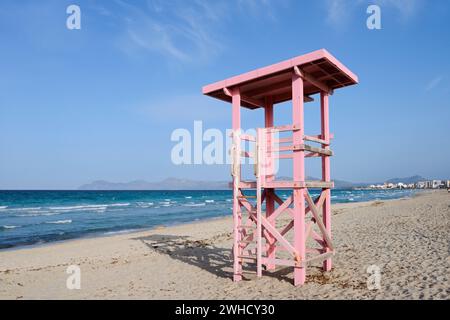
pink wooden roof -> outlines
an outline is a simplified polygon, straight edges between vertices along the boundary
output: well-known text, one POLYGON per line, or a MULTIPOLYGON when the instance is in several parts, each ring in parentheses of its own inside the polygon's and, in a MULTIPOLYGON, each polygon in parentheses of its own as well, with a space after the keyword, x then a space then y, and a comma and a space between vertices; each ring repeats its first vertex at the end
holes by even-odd
MULTIPOLYGON (((274 103, 279 103, 291 100, 292 85, 291 80, 293 69, 296 66, 311 77, 327 86, 333 90, 358 83, 358 77, 326 50, 322 49, 268 66, 220 81, 207 85, 203 87, 203 94, 229 102, 231 102, 231 97, 224 93, 224 88, 240 88, 241 95, 246 97, 254 101, 261 101, 262 106, 265 96, 272 96, 274 103)), ((320 89, 308 81, 304 81, 304 92, 306 96, 319 93, 320 89)), ((255 105, 243 101, 242 106, 252 109, 256 109, 255 105)))

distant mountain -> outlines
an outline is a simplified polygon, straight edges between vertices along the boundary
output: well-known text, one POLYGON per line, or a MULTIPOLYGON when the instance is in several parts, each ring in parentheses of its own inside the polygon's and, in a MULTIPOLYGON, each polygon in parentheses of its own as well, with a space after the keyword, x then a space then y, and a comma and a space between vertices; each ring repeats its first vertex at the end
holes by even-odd
MULTIPOLYGON (((94 182, 80 186, 78 190, 225 190, 230 189, 228 185, 230 181, 207 181, 172 178, 168 178, 158 182, 150 182, 143 180, 138 180, 122 183, 116 183, 103 180, 94 181, 94 182)), ((366 187, 372 184, 384 184, 382 183, 358 183, 334 179, 334 184, 336 189, 346 189, 360 187, 366 187)), ((402 182, 408 184, 426 180, 428 180, 418 175, 410 177, 389 179, 385 182, 390 183, 397 183, 402 182)), ((286 177, 279 177, 278 180, 289 180, 292 178, 286 177)), ((320 180, 320 179, 313 177, 307 177, 308 180, 320 180)))
MULTIPOLYGON (((231 181, 205 181, 184 179, 172 178, 168 178, 159 182, 150 182, 143 180, 138 180, 122 183, 118 183, 101 180, 95 181, 91 183, 80 186, 77 190, 225 190, 231 188, 227 186, 231 181)), ((334 180, 335 188, 340 189, 350 188, 360 186, 362 185, 342 180, 334 180)), ((279 180, 289 180, 292 178, 284 177, 280 177, 279 180)), ((308 180, 319 180, 319 179, 312 177, 307 177, 308 180)))
POLYGON ((363 187, 367 185, 364 183, 355 183, 347 181, 334 179, 334 188, 337 189, 348 189, 358 187, 363 187))
POLYGON ((386 181, 386 183, 391 183, 396 184, 400 182, 407 184, 416 183, 420 181, 424 181, 429 180, 419 175, 416 175, 414 176, 402 178, 393 178, 386 181))
POLYGON ((83 185, 78 188, 80 190, 219 190, 228 189, 228 181, 201 181, 173 178, 168 178, 159 182, 150 182, 143 180, 139 180, 123 183, 117 183, 101 180, 95 181, 91 183, 83 185))

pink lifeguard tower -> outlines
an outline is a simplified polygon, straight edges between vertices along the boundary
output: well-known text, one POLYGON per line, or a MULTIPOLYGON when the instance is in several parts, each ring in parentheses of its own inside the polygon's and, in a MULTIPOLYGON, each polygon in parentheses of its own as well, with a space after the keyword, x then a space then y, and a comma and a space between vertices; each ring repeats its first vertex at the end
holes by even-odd
POLYGON ((322 49, 202 87, 203 94, 232 103, 232 145, 231 149, 233 188, 233 226, 234 234, 233 255, 234 281, 241 281, 243 273, 243 266, 249 263, 256 263, 256 275, 262 277, 263 266, 268 270, 273 270, 277 266, 288 266, 294 268, 294 285, 302 285, 305 281, 307 265, 314 262, 322 262, 324 271, 331 271, 332 263, 331 259, 335 252, 331 232, 331 195, 330 190, 334 185, 330 178, 330 158, 333 154, 330 148, 330 142, 333 137, 329 130, 329 98, 335 89, 357 84, 358 77, 326 50, 322 49), (315 94, 320 94, 321 126, 321 134, 308 136, 304 130, 304 103, 312 101, 315 94), (241 128, 241 106, 250 109, 264 108, 265 127, 256 129, 256 135, 243 134, 241 128), (274 105, 292 100, 292 124, 274 126, 274 105), (322 179, 317 181, 307 181, 305 173, 305 158, 320 157, 322 165, 322 179), (292 167, 292 180, 277 179, 274 161, 280 161, 280 166, 284 159, 291 159, 292 167), (242 161, 245 157, 253 159, 255 180, 250 181, 241 181, 241 171, 242 161), (282 200, 276 193, 277 189, 292 190, 292 194, 282 200), (313 188, 322 190, 320 195, 314 200, 308 191, 313 188), (242 150, 245 144, 254 144, 253 151, 242 150), (256 195, 245 194, 251 189, 256 189, 256 195), (280 139, 279 133, 290 135, 280 139))

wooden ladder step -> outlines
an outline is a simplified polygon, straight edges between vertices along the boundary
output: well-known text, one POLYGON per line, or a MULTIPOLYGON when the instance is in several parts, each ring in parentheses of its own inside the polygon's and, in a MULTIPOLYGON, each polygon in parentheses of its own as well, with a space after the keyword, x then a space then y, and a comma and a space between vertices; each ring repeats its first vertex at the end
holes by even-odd
POLYGON ((257 260, 258 259, 254 256, 243 255, 239 255, 238 258, 243 259, 253 260, 257 260))
POLYGON ((295 124, 291 125, 284 125, 280 126, 266 127, 265 129, 267 133, 276 132, 292 131, 296 131, 300 130, 300 125, 298 124, 295 124))
POLYGON ((320 148, 319 147, 315 147, 307 145, 304 145, 304 150, 309 151, 314 153, 318 153, 327 156, 332 156, 333 154, 332 150, 320 148))
POLYGON ((267 150, 268 153, 276 153, 290 151, 302 151, 300 150, 308 151, 314 153, 316 153, 327 156, 332 156, 333 152, 330 150, 317 147, 315 147, 303 144, 299 144, 295 145, 281 146, 270 149, 267 150))

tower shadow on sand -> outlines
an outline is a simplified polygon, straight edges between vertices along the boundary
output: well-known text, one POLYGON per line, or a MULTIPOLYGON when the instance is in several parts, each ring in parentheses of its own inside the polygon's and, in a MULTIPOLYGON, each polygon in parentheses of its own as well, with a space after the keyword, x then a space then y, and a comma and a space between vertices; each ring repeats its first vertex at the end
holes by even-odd
MULTIPOLYGON (((232 250, 218 247, 213 244, 213 240, 193 240, 187 236, 163 235, 150 235, 148 236, 133 238, 132 240, 140 241, 148 247, 151 251, 167 255, 173 259, 198 267, 220 278, 232 279, 233 273, 232 250)), ((286 276, 291 273, 288 267, 268 273, 270 276, 282 281, 286 281, 290 282, 293 280, 286 276)), ((251 272, 244 273, 244 280, 254 279, 256 275, 254 271, 256 268, 256 264, 247 264, 246 269, 251 272)))
POLYGON ((151 250, 158 253, 167 255, 172 258, 200 268, 209 272, 216 276, 224 278, 232 277, 232 269, 231 250, 217 247, 212 245, 208 240, 193 240, 186 236, 162 235, 149 235, 151 236, 138 237, 133 239, 141 242, 144 244, 151 250))

